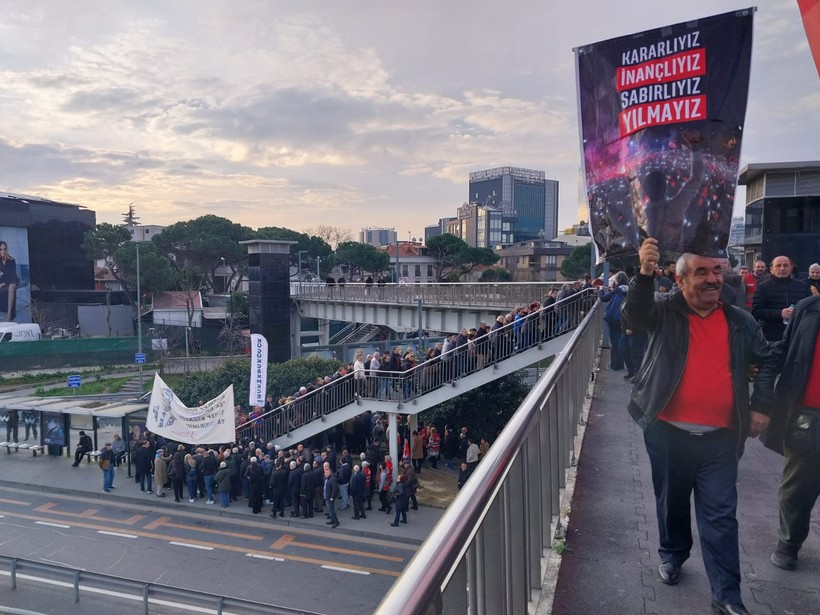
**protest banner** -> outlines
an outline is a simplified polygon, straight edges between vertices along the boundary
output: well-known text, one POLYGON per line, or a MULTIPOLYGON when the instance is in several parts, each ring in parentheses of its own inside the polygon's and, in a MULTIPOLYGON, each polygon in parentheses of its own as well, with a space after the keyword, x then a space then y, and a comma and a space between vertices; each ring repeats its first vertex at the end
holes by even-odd
POLYGON ((656 237, 663 252, 672 253, 690 252, 708 256, 725 257, 730 231, 748 92, 754 9, 750 8, 608 40, 575 49, 583 165, 592 234, 600 261, 636 253, 644 236, 656 237))
POLYGON ((251 369, 249 383, 249 404, 251 407, 256 406, 264 406, 265 403, 268 359, 268 343, 266 339, 262 334, 251 334, 251 369))
POLYGON ((145 426, 147 430, 176 442, 187 444, 216 444, 233 442, 235 438, 234 423, 234 398, 233 385, 229 385, 223 393, 198 407, 189 408, 185 406, 161 378, 156 374, 149 404, 149 408, 145 426))

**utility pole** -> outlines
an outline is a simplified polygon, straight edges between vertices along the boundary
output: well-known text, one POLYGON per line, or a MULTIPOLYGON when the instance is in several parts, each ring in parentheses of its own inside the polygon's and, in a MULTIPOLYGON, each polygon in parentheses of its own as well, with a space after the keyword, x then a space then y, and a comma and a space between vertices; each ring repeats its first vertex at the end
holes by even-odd
MULTIPOLYGON (((138 335, 138 353, 141 355, 143 351, 142 346, 141 308, 140 274, 140 263, 139 240, 136 243, 136 258, 137 280, 137 303, 138 335)), ((144 393, 143 370, 143 364, 141 361, 138 365, 139 369, 139 383, 140 397, 144 393)))

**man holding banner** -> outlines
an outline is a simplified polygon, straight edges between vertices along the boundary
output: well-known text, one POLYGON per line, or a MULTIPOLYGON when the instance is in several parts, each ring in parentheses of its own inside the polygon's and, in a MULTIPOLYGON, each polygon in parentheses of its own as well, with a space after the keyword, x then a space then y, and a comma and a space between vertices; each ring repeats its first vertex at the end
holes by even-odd
MULTIPOLYGON (((747 374, 750 365, 771 361, 770 349, 755 320, 744 310, 720 302, 734 198, 747 97, 751 51, 753 8, 592 44, 576 50, 583 157, 593 238, 600 258, 639 255, 640 271, 631 281, 622 313, 630 322, 650 333, 647 357, 637 374, 628 411, 642 429, 651 465, 659 529, 659 580, 668 585, 677 584, 693 543, 690 512, 693 491, 704 564, 712 592, 711 613, 719 615, 748 615, 741 597, 736 483, 738 462, 747 436, 756 437, 768 424, 768 415, 750 411, 747 374), (665 261, 679 256, 676 268, 680 290, 665 301, 654 301, 654 275, 663 253, 665 261)), ((760 395, 769 395, 759 383, 760 395)))

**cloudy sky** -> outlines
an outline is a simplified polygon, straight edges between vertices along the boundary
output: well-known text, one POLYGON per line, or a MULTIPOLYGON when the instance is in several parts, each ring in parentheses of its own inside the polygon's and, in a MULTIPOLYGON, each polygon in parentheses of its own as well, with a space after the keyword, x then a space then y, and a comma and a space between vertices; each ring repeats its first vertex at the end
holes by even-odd
MULTIPOLYGON (((97 221, 118 223, 132 202, 143 224, 168 224, 212 212, 252 227, 284 226, 302 231, 321 223, 358 230, 364 226, 395 226, 401 238, 415 236, 466 200, 469 171, 506 165, 540 169, 560 182, 560 226, 577 222, 579 154, 573 47, 639 31, 750 6, 723 0, 575 0, 571 2, 462 0, 419 0, 401 3, 388 0, 106 0, 0 0, 0 190, 82 204, 97 211, 97 221)), ((820 159, 820 83, 808 49, 796 0, 760 0, 756 17, 752 80, 742 163, 820 159)))

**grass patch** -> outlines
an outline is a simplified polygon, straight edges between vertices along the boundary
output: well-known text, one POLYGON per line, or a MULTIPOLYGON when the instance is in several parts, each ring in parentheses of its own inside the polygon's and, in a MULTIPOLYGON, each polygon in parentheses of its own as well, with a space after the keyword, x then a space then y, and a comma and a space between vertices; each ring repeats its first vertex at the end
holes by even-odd
POLYGON ((93 395, 119 392, 123 385, 127 382, 131 380, 131 376, 104 379, 97 375, 95 380, 88 379, 83 381, 81 386, 77 389, 65 387, 60 387, 46 390, 42 387, 37 389, 35 395, 41 397, 65 397, 74 395, 75 393, 81 395, 93 395))
POLYGON ((439 460, 439 470, 434 470, 427 463, 421 473, 417 475, 419 482, 419 488, 417 492, 417 498, 420 504, 436 508, 447 508, 453 500, 458 492, 457 481, 457 472, 448 471, 444 460, 439 460))

